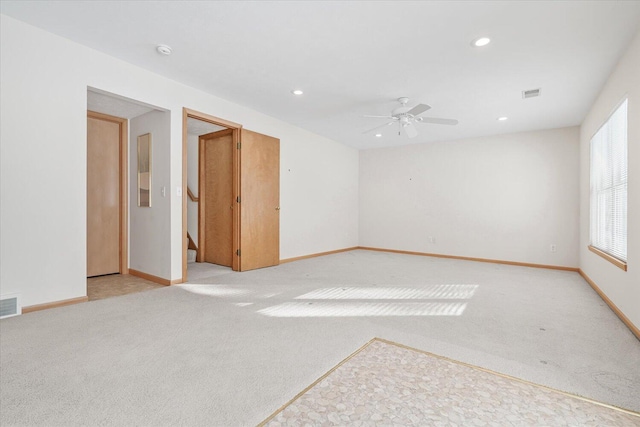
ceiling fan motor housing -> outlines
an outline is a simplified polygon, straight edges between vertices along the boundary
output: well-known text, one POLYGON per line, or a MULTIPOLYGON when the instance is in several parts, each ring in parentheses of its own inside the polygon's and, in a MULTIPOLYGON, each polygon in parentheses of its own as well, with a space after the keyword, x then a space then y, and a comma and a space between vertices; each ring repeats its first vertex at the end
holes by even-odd
POLYGON ((392 121, 364 132, 367 133, 385 126, 391 125, 397 122, 399 125, 399 136, 400 134, 400 130, 404 129, 408 137, 412 138, 418 135, 416 128, 413 123, 431 123, 451 125, 456 125, 459 121, 452 119, 445 119, 428 117, 428 118, 420 116, 423 113, 431 108, 429 105, 423 104, 418 104, 413 107, 406 107, 409 102, 409 97, 402 97, 397 99, 401 106, 393 110, 390 116, 365 116, 363 117, 378 118, 382 118, 391 119, 392 121))
POLYGON ((402 117, 404 114, 404 116, 408 116, 406 113, 412 108, 406 107, 400 107, 394 110, 393 109, 392 115, 395 116, 402 117))

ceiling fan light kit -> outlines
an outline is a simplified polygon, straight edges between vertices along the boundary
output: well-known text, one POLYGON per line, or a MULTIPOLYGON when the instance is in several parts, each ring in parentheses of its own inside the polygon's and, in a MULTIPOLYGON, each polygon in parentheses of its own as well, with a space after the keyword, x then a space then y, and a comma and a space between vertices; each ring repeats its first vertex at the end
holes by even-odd
POLYGON ((392 121, 363 132, 364 134, 372 132, 386 126, 390 126, 396 123, 400 124, 398 133, 400 136, 403 130, 409 138, 415 138, 419 133, 414 125, 416 123, 424 123, 450 125, 457 125, 458 121, 454 119, 435 118, 419 116, 423 113, 432 108, 426 104, 418 104, 412 108, 406 106, 409 102, 409 97, 402 97, 397 99, 401 106, 393 110, 390 116, 365 115, 366 118, 384 118, 392 121))

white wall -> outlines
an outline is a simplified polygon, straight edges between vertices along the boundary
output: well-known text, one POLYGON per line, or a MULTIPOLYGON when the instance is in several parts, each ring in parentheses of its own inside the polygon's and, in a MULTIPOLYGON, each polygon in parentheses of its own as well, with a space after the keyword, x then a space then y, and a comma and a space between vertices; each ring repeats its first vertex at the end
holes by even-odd
POLYGON ((640 33, 638 33, 625 54, 612 73, 582 124, 580 135, 580 243, 579 247, 580 267, 630 320, 635 326, 640 327, 640 33), (597 130, 607 119, 624 96, 628 96, 628 257, 628 270, 625 272, 587 249, 590 242, 589 235, 589 188, 590 140, 597 130))
POLYGON ((280 258, 284 259, 299 256, 305 253, 316 253, 351 247, 358 246, 358 151, 342 145, 330 146, 321 140, 306 140, 303 130, 298 130, 290 142, 281 146, 281 173, 280 222, 281 226, 280 241, 280 258))
MULTIPOLYGON (((86 101, 87 86, 150 104, 170 112, 170 144, 153 153, 168 159, 168 184, 170 258, 165 278, 176 279, 181 278, 182 258, 182 200, 175 190, 182 185, 182 108, 186 107, 242 124, 249 129, 281 139, 281 258, 287 258, 357 245, 358 197, 358 151, 239 105, 221 99, 2 15, 0 19, 0 89, 1 93, 0 116, 0 166, 0 293, 20 292, 25 306, 78 297, 86 295, 86 101)), ((172 59, 158 57, 158 61, 172 59)))
POLYGON ((129 203, 129 264, 130 268, 149 274, 165 278, 170 278, 171 253, 170 228, 171 199, 168 193, 170 189, 170 159, 168 155, 170 151, 170 112, 152 111, 129 120, 130 145, 129 164, 130 168, 129 203), (151 132, 152 141, 151 160, 151 207, 138 207, 137 198, 137 137, 151 132), (167 187, 167 192, 162 197, 162 187, 167 187))
POLYGON ((372 247, 572 267, 577 267, 578 219, 578 127, 567 128, 389 148, 360 151, 360 245, 372 247), (557 253, 550 253, 550 244, 557 245, 557 253), (435 243, 429 243, 429 237, 434 237, 435 243))
MULTIPOLYGON (((187 175, 188 186, 196 197, 199 197, 199 189, 198 185, 199 181, 198 175, 199 135, 189 134, 187 136, 187 175)), ((198 203, 192 201, 188 197, 187 203, 188 232, 195 244, 198 245, 198 203)))

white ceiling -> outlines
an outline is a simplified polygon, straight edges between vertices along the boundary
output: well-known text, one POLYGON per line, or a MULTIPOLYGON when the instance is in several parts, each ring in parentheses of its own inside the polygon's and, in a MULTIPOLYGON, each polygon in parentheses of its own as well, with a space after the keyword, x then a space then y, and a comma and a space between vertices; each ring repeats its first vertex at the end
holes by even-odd
POLYGON ((26 2, 2 0, 1 12, 163 75, 360 149, 576 125, 580 124, 605 81, 640 25, 640 1, 532 1, 332 2, 310 1, 303 2, 93 1, 26 2), (364 114, 388 114, 400 96, 411 97, 411 103, 427 103, 433 108, 423 115, 459 119, 458 127, 419 123, 420 136, 410 140, 387 128, 382 139, 361 132, 385 122, 360 117, 364 114), (493 43, 483 48, 471 48, 470 41, 480 36, 489 36, 493 43), (542 87, 542 97, 523 100, 520 91, 542 87), (155 44, 170 44, 174 53, 169 58, 156 53, 155 44), (295 98, 289 91, 300 87, 306 94, 295 98), (498 116, 509 116, 506 122, 495 121, 498 116))
POLYGON ((93 90, 87 90, 87 110, 110 115, 123 118, 130 119, 134 118, 154 110, 154 108, 141 103, 135 102, 126 98, 116 96, 93 90))

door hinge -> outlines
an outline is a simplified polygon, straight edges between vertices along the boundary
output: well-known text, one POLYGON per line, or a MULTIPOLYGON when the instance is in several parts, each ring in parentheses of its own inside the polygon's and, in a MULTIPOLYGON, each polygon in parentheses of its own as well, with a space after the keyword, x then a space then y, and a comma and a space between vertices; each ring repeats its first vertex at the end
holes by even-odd
POLYGON ((239 195, 237 198, 237 203, 241 203, 241 199, 239 195))
POLYGON ((241 144, 239 141, 237 144, 237 149, 241 149, 241 144))
POLYGON ((241 251, 239 248, 236 252, 237 257, 238 256, 241 256, 241 251))

